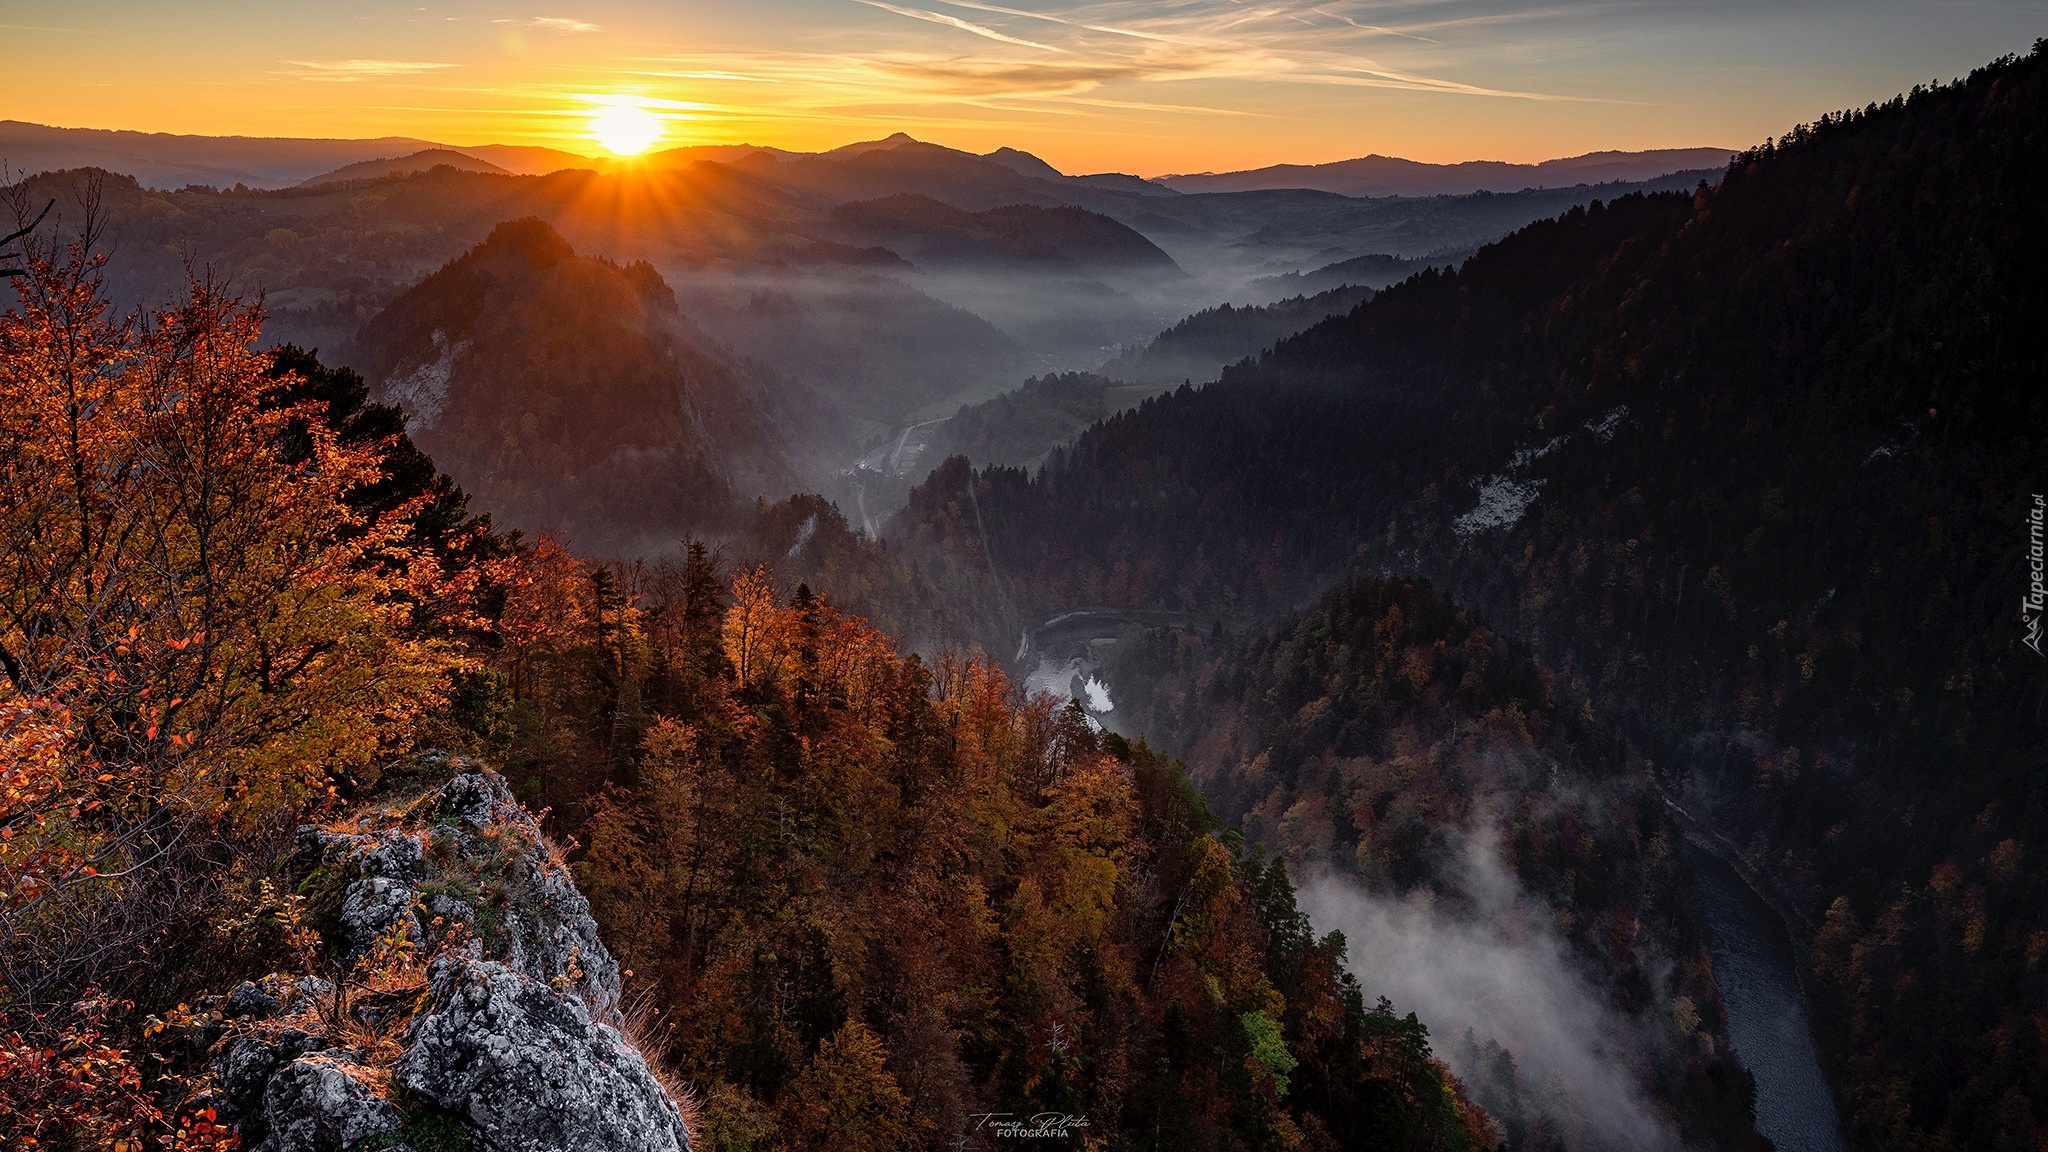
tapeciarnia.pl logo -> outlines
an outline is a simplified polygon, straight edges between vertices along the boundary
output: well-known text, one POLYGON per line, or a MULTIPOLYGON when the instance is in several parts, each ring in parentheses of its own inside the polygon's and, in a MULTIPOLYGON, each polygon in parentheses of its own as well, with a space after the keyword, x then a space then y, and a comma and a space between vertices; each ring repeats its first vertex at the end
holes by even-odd
POLYGON ((2026 627, 2023 643, 2039 655, 2043 655, 2042 632, 2044 609, 2048 609, 2048 572, 2048 553, 2044 553, 2044 516, 2048 516, 2048 502, 2041 493, 2033 494, 2028 518, 2029 532, 2029 549, 2028 554, 2030 581, 2027 593, 2022 602, 2022 619, 2026 627))

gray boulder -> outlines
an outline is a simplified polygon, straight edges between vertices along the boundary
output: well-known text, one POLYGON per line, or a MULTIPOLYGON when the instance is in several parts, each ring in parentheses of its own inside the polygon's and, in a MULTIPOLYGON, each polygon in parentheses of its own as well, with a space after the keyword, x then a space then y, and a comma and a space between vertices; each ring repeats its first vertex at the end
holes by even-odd
POLYGON ((251 981, 244 981, 233 990, 228 997, 223 1011, 226 1016, 237 1018, 247 1017, 264 1018, 274 1015, 282 1006, 280 999, 251 981))
POLYGON ((431 968, 429 1007, 414 1022, 394 1077, 398 1085, 463 1117, 497 1152, 688 1152, 689 1138, 682 1117, 638 1051, 615 1028, 594 1021, 581 997, 554 990, 501 963, 465 957, 443 957, 431 968))
POLYGON ((352 1054, 344 1050, 330 1050, 295 1058, 268 1077, 260 1105, 268 1132, 250 1152, 330 1152, 357 1147, 377 1137, 390 1138, 378 1146, 388 1152, 404 1145, 396 1139, 404 1126, 404 1116, 365 1081, 366 1070, 354 1064, 352 1054))
POLYGON ((214 1054, 212 1068, 221 1096, 223 1119, 241 1121, 262 1116, 261 1103, 270 1079, 283 1065, 304 1053, 323 1046, 322 1038, 300 1029, 284 1029, 248 1035, 230 1035, 214 1054))

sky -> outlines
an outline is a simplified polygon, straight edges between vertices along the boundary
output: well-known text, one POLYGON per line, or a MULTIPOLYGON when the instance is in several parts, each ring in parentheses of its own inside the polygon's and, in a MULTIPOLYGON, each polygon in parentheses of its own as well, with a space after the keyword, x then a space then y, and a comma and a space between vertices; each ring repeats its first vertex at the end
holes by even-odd
POLYGON ((1748 146, 1822 113, 1885 98, 1916 83, 1950 79, 2048 34, 2048 0, 1612 0, 1515 3, 1487 0, 465 0, 445 3, 120 0, 0 1, 0 117, 54 125, 207 134, 361 137, 403 135, 453 144, 539 144, 599 155, 588 125, 595 108, 625 100, 658 117, 665 146, 748 143, 811 151, 897 132, 982 153, 1005 145, 1034 152, 1067 172, 1121 171, 1149 175, 1319 162, 1377 153, 1433 162, 1486 159, 1528 162, 1604 149, 1748 146))

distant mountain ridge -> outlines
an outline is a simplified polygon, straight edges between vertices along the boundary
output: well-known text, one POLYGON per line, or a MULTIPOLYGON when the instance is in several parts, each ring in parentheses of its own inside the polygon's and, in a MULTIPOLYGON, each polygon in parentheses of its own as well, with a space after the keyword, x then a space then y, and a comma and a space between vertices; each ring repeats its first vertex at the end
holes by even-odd
POLYGON ((1230 192, 1277 189, 1308 189, 1357 197, 1454 195, 1646 180, 1683 171, 1724 168, 1737 150, 1722 148, 1683 148, 1638 151, 1604 151, 1528 164, 1476 160, 1450 164, 1433 164, 1375 154, 1354 159, 1313 165, 1281 164, 1246 171, 1159 176, 1154 182, 1181 192, 1230 192))
POLYGON ((384 157, 405 155, 436 146, 432 142, 406 137, 387 137, 360 140, 206 136, 81 128, 61 128, 10 120, 0 121, 0 158, 12 172, 29 173, 93 166, 133 176, 147 186, 169 189, 189 185, 285 187, 341 166, 384 157))
MULTIPOLYGON (((375 167, 344 176, 338 170, 359 164, 377 165, 389 161, 395 171, 424 171, 403 164, 424 152, 447 152, 492 166, 492 169, 477 169, 456 161, 448 161, 463 170, 500 170, 519 175, 543 175, 570 168, 610 168, 612 160, 546 146, 492 144, 463 146, 398 135, 365 139, 201 135, 72 127, 0 119, 0 158, 11 172, 29 174, 92 167, 134 176, 146 187, 173 189, 194 185, 275 189, 342 179, 382 177, 388 170, 375 167)), ((687 145, 655 151, 640 159, 654 168, 684 167, 702 161, 729 163, 798 161, 812 158, 849 161, 869 152, 892 152, 907 147, 969 161, 985 161, 1020 176, 1054 181, 1108 182, 1111 185, 1136 190, 1165 191, 1127 174, 1069 176, 1030 152, 1004 147, 983 156, 916 140, 902 132, 814 153, 750 144, 687 145)))
MULTIPOLYGON (((1150 180, 1119 173, 1069 174, 1028 151, 1004 146, 983 155, 929 143, 899 132, 877 140, 861 141, 814 153, 748 144, 682 146, 652 153, 645 159, 656 167, 679 167, 703 161, 731 164, 777 164, 814 159, 847 162, 875 152, 917 154, 929 165, 951 169, 971 160, 1031 180, 1078 183, 1148 194, 1308 189, 1348 196, 1449 195, 1646 180, 1682 171, 1724 168, 1734 149, 1694 148, 1596 152, 1529 165, 1477 160, 1451 164, 1431 164, 1375 154, 1326 164, 1282 164, 1247 171, 1169 175, 1150 180)), ((609 168, 609 161, 559 149, 522 145, 461 146, 407 137, 352 139, 196 135, 49 126, 8 119, 0 122, 0 161, 21 174, 94 166, 134 176, 147 187, 176 188, 191 184, 273 188, 386 174, 338 175, 338 170, 361 163, 405 160, 425 151, 444 150, 520 175, 542 175, 567 168, 609 168)))
POLYGON ((354 178, 334 176, 335 170, 362 163, 409 158, 428 150, 446 150, 510 173, 540 175, 570 167, 593 167, 591 158, 559 149, 503 144, 463 147, 398 136, 358 139, 194 135, 86 128, 61 128, 13 120, 0 120, 0 162, 16 175, 90 167, 133 176, 146 187, 173 189, 197 184, 219 187, 284 188, 315 180, 354 178))
POLYGON ((463 171, 502 175, 512 174, 509 170, 491 162, 446 148, 430 148, 400 157, 365 160, 318 175, 301 182, 300 187, 315 187, 322 184, 361 180, 381 179, 395 174, 410 175, 444 165, 463 171))

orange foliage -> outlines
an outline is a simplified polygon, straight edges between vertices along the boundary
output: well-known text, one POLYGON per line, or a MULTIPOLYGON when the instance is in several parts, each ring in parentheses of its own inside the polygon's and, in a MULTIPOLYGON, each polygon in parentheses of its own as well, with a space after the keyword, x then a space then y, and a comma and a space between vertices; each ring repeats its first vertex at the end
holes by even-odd
POLYGON ((1418 1022, 1365 1008, 1337 941, 1314 939, 1282 872, 1217 836, 1180 768, 1091 730, 1078 710, 1026 696, 986 657, 900 658, 888 638, 801 586, 785 600, 764 568, 738 572, 722 615, 707 610, 707 559, 698 553, 685 574, 618 574, 620 608, 530 670, 560 708, 543 714, 535 783, 585 846, 573 866, 608 942, 666 1024, 667 1056, 704 1094, 701 1137, 709 1147, 945 1148, 991 1113, 1092 1116, 1089 1142, 1273 1149, 1310 1147, 1339 1129, 1338 1147, 1415 1147, 1423 1130, 1465 1133, 1467 1106, 1449 1089, 1418 1022))
MULTIPOLYGON (((93 995, 72 1006, 69 1020, 48 1040, 32 1040, 17 1031, 7 1030, 5 1018, 0 1016, 0 1136, 11 1149, 32 1149, 75 1145, 141 1152, 149 1132, 164 1120, 151 1095, 143 1090, 141 1072, 128 1053, 110 1044, 105 1033, 109 1017, 133 1009, 131 1003, 110 1001, 93 995)), ((178 1143, 178 1149, 216 1147, 225 1152, 239 1145, 230 1134, 224 1144, 178 1143)), ((189 1119, 185 1130, 198 1135, 189 1119)), ((211 1115, 199 1122, 210 1128, 211 1115)))
POLYGON ((21 930, 26 909, 66 888, 119 875, 151 859, 187 820, 236 824, 269 816, 316 794, 330 774, 363 767, 408 738, 413 724, 440 701, 457 657, 415 625, 423 605, 454 606, 439 565, 406 541, 412 509, 374 518, 351 511, 349 494, 381 478, 377 445, 342 444, 317 402, 284 403, 268 357, 253 350, 262 315, 198 281, 184 303, 134 322, 111 320, 87 236, 65 253, 32 248, 18 309, 0 316, 0 731, 11 754, 0 789, 0 926, 21 930))

